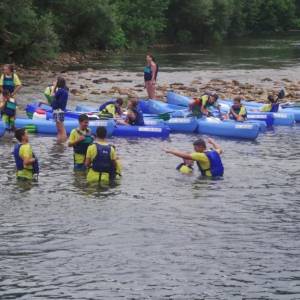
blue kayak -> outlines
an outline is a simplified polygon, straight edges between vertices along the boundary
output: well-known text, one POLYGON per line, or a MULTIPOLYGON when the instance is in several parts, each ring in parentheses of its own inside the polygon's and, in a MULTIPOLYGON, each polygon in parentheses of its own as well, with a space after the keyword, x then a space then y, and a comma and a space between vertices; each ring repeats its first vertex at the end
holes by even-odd
MULTIPOLYGON (((300 119, 300 110, 287 108, 281 110, 277 113, 254 111, 259 109, 263 104, 259 103, 243 101, 246 106, 248 111, 248 120, 264 120, 268 126, 273 125, 286 126, 290 126, 294 125, 295 121, 298 117, 298 113, 300 119)), ((170 105, 175 105, 185 107, 187 107, 192 100, 188 97, 172 92, 167 92, 167 100, 170 105)), ((232 100, 217 100, 221 106, 221 111, 225 113, 228 112, 232 104, 232 100)))
POLYGON ((0 137, 2 137, 5 133, 5 126, 3 122, 2 121, 1 119, 0 121, 0 137))
MULTIPOLYGON (((15 122, 16 128, 26 128, 29 132, 33 133, 44 134, 50 135, 57 134, 56 123, 50 120, 36 119, 21 118, 17 118, 15 122)), ((106 127, 108 136, 112 136, 115 126, 115 122, 112 120, 99 120, 95 121, 89 121, 89 127, 95 135, 97 127, 102 126, 106 127)), ((64 125, 68 135, 74 128, 78 128, 78 121, 74 119, 72 120, 65 120, 64 125)))
POLYGON ((197 131, 201 134, 213 135, 232 138, 243 139, 249 139, 253 140, 257 138, 259 134, 260 129, 259 125, 255 123, 251 123, 228 121, 222 121, 216 118, 202 118, 198 120, 198 127, 197 131))
MULTIPOLYGON (((91 119, 89 122, 89 128, 94 124, 105 122, 110 122, 114 123, 112 131, 110 135, 121 137, 126 137, 149 138, 168 138, 170 133, 170 128, 166 124, 162 123, 152 124, 148 126, 135 126, 117 125, 112 119, 104 120, 95 120, 91 119)), ((29 116, 34 114, 35 112, 40 111, 44 113, 44 120, 34 119, 31 120, 36 122, 39 121, 53 120, 52 112, 52 108, 48 105, 37 103, 31 103, 26 106, 26 111, 29 116)), ((78 121, 79 116, 83 113, 91 114, 91 117, 96 110, 95 108, 87 107, 82 108, 81 106, 77 106, 75 111, 65 111, 65 126, 68 126, 69 122, 71 124, 75 123, 78 128, 78 121)), ((49 129, 51 132, 55 130, 49 127, 49 129)), ((55 125, 55 122, 47 121, 50 122, 55 125)), ((45 129, 42 130, 45 131, 45 129)))

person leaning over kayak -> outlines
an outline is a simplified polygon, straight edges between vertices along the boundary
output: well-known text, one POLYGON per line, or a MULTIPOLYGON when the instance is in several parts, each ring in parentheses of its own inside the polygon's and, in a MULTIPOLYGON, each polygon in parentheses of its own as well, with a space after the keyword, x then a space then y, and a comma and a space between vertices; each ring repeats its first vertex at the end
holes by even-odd
POLYGON ((89 145, 93 144, 94 139, 91 131, 88 127, 89 123, 89 119, 87 115, 83 114, 79 116, 79 127, 71 131, 69 138, 68 146, 73 147, 74 155, 74 170, 81 171, 85 171, 86 169, 85 164, 84 166, 86 154, 89 145))
POLYGON ((155 99, 156 87, 156 82, 159 68, 157 62, 156 64, 155 59, 152 54, 148 54, 146 57, 146 65, 144 68, 144 81, 145 87, 147 91, 148 97, 148 99, 155 99))
POLYGON ((51 104, 51 106, 53 110, 53 118, 56 123, 57 131, 57 140, 59 143, 63 143, 67 140, 67 136, 66 131, 64 125, 64 116, 67 104, 68 98, 68 88, 67 88, 65 79, 59 76, 54 86, 53 91, 51 96, 53 96, 53 100, 51 104))
POLYGON ((17 179, 27 179, 32 180, 34 177, 34 175, 38 175, 39 171, 39 166, 38 161, 32 150, 32 148, 29 143, 29 139, 26 129, 22 128, 15 131, 15 137, 19 143, 15 145, 13 152, 17 170, 17 179))
POLYGON ((238 121, 245 121, 247 118, 247 112, 245 107, 241 102, 241 97, 237 96, 233 98, 233 104, 230 109, 229 116, 229 118, 238 121))
POLYGON ((218 99, 218 95, 214 92, 210 93, 207 93, 203 95, 199 98, 194 98, 193 102, 189 105, 189 110, 192 112, 193 116, 200 117, 204 115, 206 116, 210 116, 212 114, 211 109, 217 109, 220 113, 220 106, 217 101, 218 99))
POLYGON ((144 120, 142 111, 140 110, 138 105, 138 101, 132 99, 128 101, 127 111, 127 115, 125 120, 117 120, 117 123, 120 124, 125 125, 140 126, 144 126, 144 120))
POLYGON ((2 94, 3 95, 2 102, 0 102, 0 108, 1 112, 2 120, 5 125, 6 130, 10 130, 14 131, 15 129, 16 107, 17 109, 16 100, 11 97, 11 93, 7 90, 4 90, 2 94))
POLYGON ((3 73, 0 78, 0 90, 3 94, 4 90, 8 90, 13 98, 15 98, 16 95, 21 88, 22 86, 22 84, 18 76, 14 71, 14 69, 12 65, 6 64, 3 68, 3 73))
POLYGON ((196 161, 198 167, 200 171, 202 176, 211 177, 219 177, 223 176, 224 170, 220 155, 222 153, 222 149, 212 139, 208 139, 208 143, 212 145, 213 149, 207 151, 206 142, 202 139, 197 139, 193 144, 195 152, 191 153, 191 154, 177 150, 165 149, 165 152, 187 160, 191 160, 196 161))
POLYGON ((114 146, 108 144, 106 140, 107 131, 105 127, 98 127, 96 131, 96 135, 97 139, 95 143, 94 143, 88 147, 85 161, 85 165, 88 169, 87 180, 90 183, 109 183, 115 180, 117 176, 120 171, 120 167, 117 162, 117 156, 116 151, 114 146))
POLYGON ((99 116, 105 118, 112 118, 121 117, 122 115, 123 98, 118 98, 115 100, 111 100, 106 102, 99 107, 99 116))

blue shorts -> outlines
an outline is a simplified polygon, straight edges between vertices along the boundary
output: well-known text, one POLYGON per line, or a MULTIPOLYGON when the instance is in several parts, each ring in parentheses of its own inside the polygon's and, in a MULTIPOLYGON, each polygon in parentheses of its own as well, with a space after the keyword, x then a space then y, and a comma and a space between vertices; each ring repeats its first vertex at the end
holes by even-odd
POLYGON ((53 118, 55 122, 64 122, 64 117, 65 113, 63 112, 53 112, 53 118))

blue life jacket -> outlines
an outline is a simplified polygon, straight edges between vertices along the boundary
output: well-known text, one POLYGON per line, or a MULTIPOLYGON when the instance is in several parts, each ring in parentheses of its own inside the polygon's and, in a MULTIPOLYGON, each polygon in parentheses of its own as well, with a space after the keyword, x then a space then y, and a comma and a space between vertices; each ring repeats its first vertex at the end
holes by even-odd
MULTIPOLYGON (((112 146, 110 145, 101 145, 97 143, 95 143, 95 144, 97 148, 97 154, 95 158, 92 163, 92 168, 95 172, 104 173, 109 173, 110 180, 115 179, 116 173, 115 165, 111 159, 111 152, 112 146)), ((101 180, 100 177, 99 180, 101 180)))
MULTIPOLYGON (((151 81, 152 79, 152 75, 153 75, 152 71, 151 66, 145 66, 144 69, 144 80, 147 81, 151 81)), ((157 79, 158 69, 159 71, 159 67, 156 63, 156 67, 155 80, 157 79)))
MULTIPOLYGON (((107 106, 113 104, 115 105, 116 103, 116 101, 114 100, 110 100, 104 103, 105 104, 100 105, 99 110, 101 112, 109 114, 107 113, 109 113, 106 109, 107 106)), ((121 115, 122 113, 121 108, 116 106, 115 106, 116 108, 116 110, 117 114, 121 115)))
POLYGON ((2 108, 1 114, 5 114, 10 117, 14 117, 16 114, 16 103, 11 102, 8 100, 5 104, 3 110, 2 108))
POLYGON ((199 169, 203 177, 204 176, 206 175, 206 171, 210 171, 213 178, 214 177, 219 177, 223 176, 224 172, 224 168, 219 154, 218 152, 214 150, 209 150, 211 151, 206 151, 205 154, 208 158, 210 163, 210 168, 205 170, 201 168, 200 164, 198 161, 197 164, 199 169))
POLYGON ((275 104, 271 104, 271 108, 270 112, 278 112, 279 108, 279 103, 273 103, 275 104))
POLYGON ((84 135, 80 130, 78 129, 76 129, 79 135, 83 135, 85 136, 85 139, 73 146, 74 152, 74 153, 79 154, 86 155, 87 150, 90 144, 91 145, 93 143, 94 139, 91 134, 90 130, 88 130, 87 134, 84 135))
POLYGON ((5 91, 3 90, 8 90, 11 94, 13 93, 15 88, 14 79, 14 75, 13 73, 11 77, 5 77, 7 76, 3 74, 3 83, 2 90, 5 91))
POLYGON ((130 125, 139 126, 143 126, 145 125, 144 122, 143 114, 141 110, 139 109, 132 109, 132 110, 134 113, 136 117, 137 118, 133 121, 129 120, 130 125))
MULTIPOLYGON (((19 152, 22 145, 23 144, 16 144, 14 148, 13 153, 16 165, 17 170, 20 171, 24 169, 24 163, 22 158, 20 157, 19 152)), ((39 174, 39 165, 38 161, 36 157, 33 152, 33 158, 35 158, 35 160, 33 164, 32 165, 32 170, 33 174, 39 174)))

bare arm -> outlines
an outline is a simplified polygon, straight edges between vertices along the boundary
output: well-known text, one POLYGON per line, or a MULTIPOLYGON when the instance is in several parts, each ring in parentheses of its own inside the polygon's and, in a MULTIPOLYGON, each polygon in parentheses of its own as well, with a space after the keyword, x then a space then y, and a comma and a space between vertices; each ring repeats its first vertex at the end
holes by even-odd
POLYGON ((151 80, 154 84, 156 80, 155 77, 157 69, 157 68, 156 64, 151 63, 153 64, 151 64, 152 78, 151 80))
POLYGON ((24 157, 23 162, 25 166, 29 166, 33 164, 35 162, 35 158, 25 158, 24 157))
POLYGON ((192 156, 189 153, 180 151, 178 150, 169 149, 165 149, 165 152, 184 159, 193 160, 192 156))
POLYGON ((19 91, 22 87, 22 85, 18 85, 18 87, 17 85, 14 91, 11 96, 14 97, 19 91))
POLYGON ((208 143, 212 145, 215 151, 216 150, 219 154, 223 153, 223 151, 219 145, 212 139, 209 138, 208 141, 208 143))
POLYGON ((85 161, 85 165, 88 169, 90 167, 91 163, 91 159, 90 158, 86 158, 85 161))

